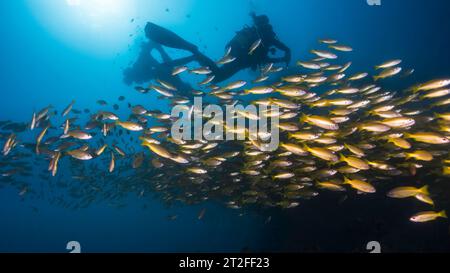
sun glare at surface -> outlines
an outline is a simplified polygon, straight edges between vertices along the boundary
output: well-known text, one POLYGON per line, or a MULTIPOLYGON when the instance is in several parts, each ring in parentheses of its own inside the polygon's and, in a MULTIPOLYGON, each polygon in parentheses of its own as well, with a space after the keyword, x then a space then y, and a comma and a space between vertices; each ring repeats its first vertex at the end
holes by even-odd
POLYGON ((161 0, 27 0, 30 8, 38 20, 45 28, 50 33, 57 39, 71 47, 92 54, 99 56, 109 57, 126 50, 131 41, 136 35, 140 35, 139 29, 147 21, 153 21, 164 22, 178 20, 178 18, 184 11, 190 1, 185 1, 181 4, 175 0, 159 1, 161 0), (178 10, 178 15, 163 12, 169 6, 176 6, 178 10))
POLYGON ((70 6, 76 6, 80 5, 81 1, 79 0, 66 0, 67 4, 70 6))

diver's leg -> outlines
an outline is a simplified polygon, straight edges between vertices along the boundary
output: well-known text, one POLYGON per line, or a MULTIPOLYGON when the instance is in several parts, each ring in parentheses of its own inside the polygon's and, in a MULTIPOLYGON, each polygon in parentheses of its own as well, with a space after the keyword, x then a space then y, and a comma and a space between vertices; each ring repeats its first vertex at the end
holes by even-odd
POLYGON ((167 62, 164 62, 163 65, 172 66, 174 67, 181 66, 185 65, 196 60, 196 56, 191 56, 177 59, 175 60, 171 60, 167 62))
POLYGON ((172 48, 186 50, 192 53, 196 58, 200 65, 207 66, 214 72, 218 69, 217 64, 209 58, 203 54, 199 52, 198 47, 193 44, 188 42, 176 34, 170 31, 155 24, 148 22, 145 29, 147 37, 151 40, 161 45, 166 46, 172 48))
POLYGON ((160 44, 156 44, 158 45, 155 45, 155 49, 159 52, 161 56, 163 61, 162 65, 170 66, 171 67, 175 67, 185 65, 191 62, 196 60, 196 58, 194 55, 192 56, 181 58, 174 60, 170 57, 160 44))
POLYGON ((169 63, 173 60, 172 59, 163 48, 160 44, 154 43, 155 44, 154 48, 159 52, 163 61, 163 63, 169 63))
POLYGON ((231 63, 230 63, 219 68, 215 73, 215 77, 213 81, 213 83, 220 83, 226 80, 227 80, 233 76, 241 70, 244 69, 244 68, 239 65, 238 65, 231 63))
POLYGON ((219 69, 215 62, 200 52, 196 53, 198 54, 194 54, 195 57, 197 62, 202 66, 209 67, 209 68, 215 75, 219 70, 219 69))

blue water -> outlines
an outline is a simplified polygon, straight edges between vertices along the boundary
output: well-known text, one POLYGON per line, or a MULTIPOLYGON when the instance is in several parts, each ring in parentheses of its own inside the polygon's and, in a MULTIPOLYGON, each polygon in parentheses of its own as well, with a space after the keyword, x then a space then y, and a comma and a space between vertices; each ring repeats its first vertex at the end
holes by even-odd
MULTIPOLYGON (((141 95, 122 82, 122 69, 136 58, 143 35, 141 29, 148 20, 166 27, 199 46, 206 55, 216 59, 222 56, 226 43, 246 24, 251 25, 250 11, 268 15, 280 39, 292 49, 293 60, 309 58, 308 51, 317 45, 317 39, 327 37, 335 38, 356 49, 347 59, 353 61, 353 73, 364 71, 387 59, 399 58, 404 60, 404 66, 416 69, 415 76, 407 80, 411 84, 450 75, 450 3, 445 0, 422 1, 418 0, 382 0, 382 6, 368 6, 365 0, 287 0, 269 1, 222 0, 212 1, 203 0, 173 1, 110 1, 131 4, 123 14, 105 12, 90 18, 87 11, 61 0, 0 1, 0 110, 0 120, 29 121, 33 112, 50 104, 63 108, 75 98, 78 109, 97 109, 95 102, 99 99, 114 101, 123 94, 131 104, 141 104, 158 109, 166 109, 153 97, 141 95), (70 17, 71 11, 85 15, 70 17)), ((86 252, 211 252, 272 251, 363 251, 367 242, 380 239, 391 251, 449 251, 450 247, 448 223, 439 222, 418 226, 404 220, 414 211, 414 203, 398 204, 380 197, 349 200, 344 206, 335 207, 336 198, 325 194, 324 198, 304 202, 300 208, 288 211, 270 210, 233 211, 213 202, 192 206, 165 207, 160 199, 147 195, 142 198, 130 196, 123 201, 126 207, 118 208, 106 202, 95 203, 86 208, 71 210, 50 203, 44 199, 31 199, 19 196, 19 189, 6 186, 0 189, 0 252, 67 252, 65 246, 68 241, 79 241, 86 252), (204 219, 199 221, 196 216, 202 208, 207 208, 204 219), (176 221, 167 221, 168 215, 179 215, 176 221), (272 216, 270 223, 265 223, 268 216, 272 216)), ((243 70, 234 79, 248 79, 255 74, 243 70)), ((185 55, 173 50, 168 50, 173 57, 185 55)), ((399 84, 393 81, 388 83, 394 89, 399 84)), ((30 184, 38 178, 33 176, 28 178, 30 184)))

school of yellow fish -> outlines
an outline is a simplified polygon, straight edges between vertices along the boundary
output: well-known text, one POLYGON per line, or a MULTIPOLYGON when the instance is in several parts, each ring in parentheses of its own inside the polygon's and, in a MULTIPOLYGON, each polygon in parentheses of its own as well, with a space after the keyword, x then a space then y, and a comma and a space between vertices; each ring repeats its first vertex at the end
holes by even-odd
MULTIPOLYGON (((93 114, 86 125, 77 124, 77 113, 73 113, 74 101, 65 108, 59 118, 65 118, 64 124, 53 124, 49 121, 55 116, 49 106, 34 114, 28 126, 37 139, 31 144, 26 145, 15 132, 4 137, 0 169, 4 178, 16 175, 11 169, 6 170, 9 160, 24 156, 24 148, 31 148, 34 154, 49 160, 48 173, 55 177, 64 165, 84 170, 85 179, 91 183, 91 189, 78 194, 93 194, 108 182, 96 184, 100 179, 120 179, 126 182, 117 187, 116 191, 127 189, 159 193, 166 202, 198 203, 210 199, 219 200, 234 210, 249 205, 268 207, 293 208, 301 205, 301 200, 319 196, 322 191, 333 191, 339 194, 380 194, 378 185, 389 186, 390 190, 384 194, 389 198, 414 198, 430 208, 411 216, 410 221, 425 222, 448 217, 433 198, 433 185, 428 182, 441 178, 444 184, 450 176, 450 95, 450 79, 435 79, 396 92, 384 89, 383 82, 388 78, 406 78, 415 71, 402 69, 402 60, 390 60, 378 65, 371 71, 347 74, 353 63, 339 63, 339 55, 354 51, 350 46, 343 45, 332 39, 319 40, 318 49, 311 50, 311 59, 297 62, 296 72, 278 76, 283 69, 272 64, 262 67, 260 76, 250 82, 240 80, 219 86, 213 85, 214 76, 208 67, 189 68, 185 66, 174 68, 173 77, 190 71, 196 77, 207 77, 199 82, 199 90, 192 90, 193 95, 215 101, 224 106, 233 104, 278 105, 280 112, 266 112, 267 117, 279 117, 280 145, 276 151, 266 152, 261 149, 262 140, 251 140, 247 132, 225 126, 225 132, 243 133, 247 139, 232 141, 179 141, 170 136, 170 127, 176 119, 169 114, 139 106, 131 107, 132 114, 125 120, 113 112, 101 110, 93 114), (96 165, 87 172, 81 161, 94 161, 96 165), (129 145, 124 139, 124 132, 130 136, 129 145), (120 147, 118 139, 128 148, 120 147)), ((158 80, 147 87, 135 87, 141 93, 159 94, 159 99, 191 109, 192 98, 178 96, 176 88, 171 83, 158 80)), ((235 61, 229 49, 217 64, 223 64, 235 61)), ((260 118, 244 111, 234 114, 253 120, 260 118)), ((256 41, 249 50, 249 55, 259 46, 260 41, 256 41)), ((106 105, 107 101, 99 101, 99 105, 106 105)), ((204 116, 205 122, 212 117, 204 116)), ((119 193, 109 192, 113 197, 119 193)))

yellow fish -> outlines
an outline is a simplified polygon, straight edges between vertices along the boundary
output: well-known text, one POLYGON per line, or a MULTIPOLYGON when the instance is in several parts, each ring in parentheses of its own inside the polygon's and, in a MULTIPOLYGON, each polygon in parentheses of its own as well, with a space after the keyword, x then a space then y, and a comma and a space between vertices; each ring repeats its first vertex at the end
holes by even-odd
POLYGON ((318 182, 316 183, 317 187, 333 191, 336 191, 341 192, 346 190, 345 188, 338 184, 333 182, 318 182))
POLYGON ((151 151, 160 156, 164 158, 170 159, 172 156, 172 154, 163 147, 159 145, 151 143, 145 142, 144 141, 141 145, 146 147, 150 149, 151 151))
POLYGON ((403 149, 409 149, 411 148, 411 144, 406 140, 401 138, 393 137, 391 138, 389 138, 388 141, 389 143, 393 143, 394 145, 403 149))
POLYGON ((349 185, 353 188, 356 189, 361 192, 368 193, 375 193, 376 191, 376 190, 371 184, 361 180, 353 179, 353 180, 346 177, 345 176, 344 184, 348 184, 349 185))
POLYGON ((446 137, 437 133, 431 132, 419 132, 415 133, 405 133, 404 135, 406 138, 410 138, 416 140, 416 141, 431 144, 446 144, 450 143, 450 140, 446 137))
POLYGON ((127 130, 132 131, 136 131, 134 132, 141 131, 144 129, 143 126, 137 123, 129 121, 123 122, 120 121, 116 121, 116 124, 127 130))
POLYGON ((446 213, 444 210, 439 212, 431 211, 427 211, 418 213, 410 218, 410 221, 415 222, 419 222, 419 223, 432 221, 435 220, 440 217, 443 218, 448 218, 446 213))
POLYGON ((308 116, 303 114, 301 121, 327 130, 339 130, 339 125, 338 125, 330 119, 325 117, 317 116, 311 115, 313 116, 308 116))
POLYGON ((336 162, 338 161, 338 157, 331 151, 325 148, 317 147, 308 147, 306 144, 305 146, 305 150, 312 154, 313 156, 317 157, 326 161, 336 162))
POLYGON ((409 187, 399 187, 392 190, 388 192, 387 196, 393 198, 404 198, 413 197, 419 194, 429 195, 428 186, 425 186, 421 188, 409 187))
POLYGON ((432 161, 433 159, 433 155, 430 153, 426 151, 422 150, 418 150, 411 153, 407 153, 406 156, 407 159, 412 158, 422 161, 432 161))
POLYGON ((369 164, 368 164, 363 160, 356 157, 351 156, 347 157, 341 154, 340 156, 340 160, 343 162, 346 162, 349 166, 362 170, 369 170, 370 168, 369 164))

